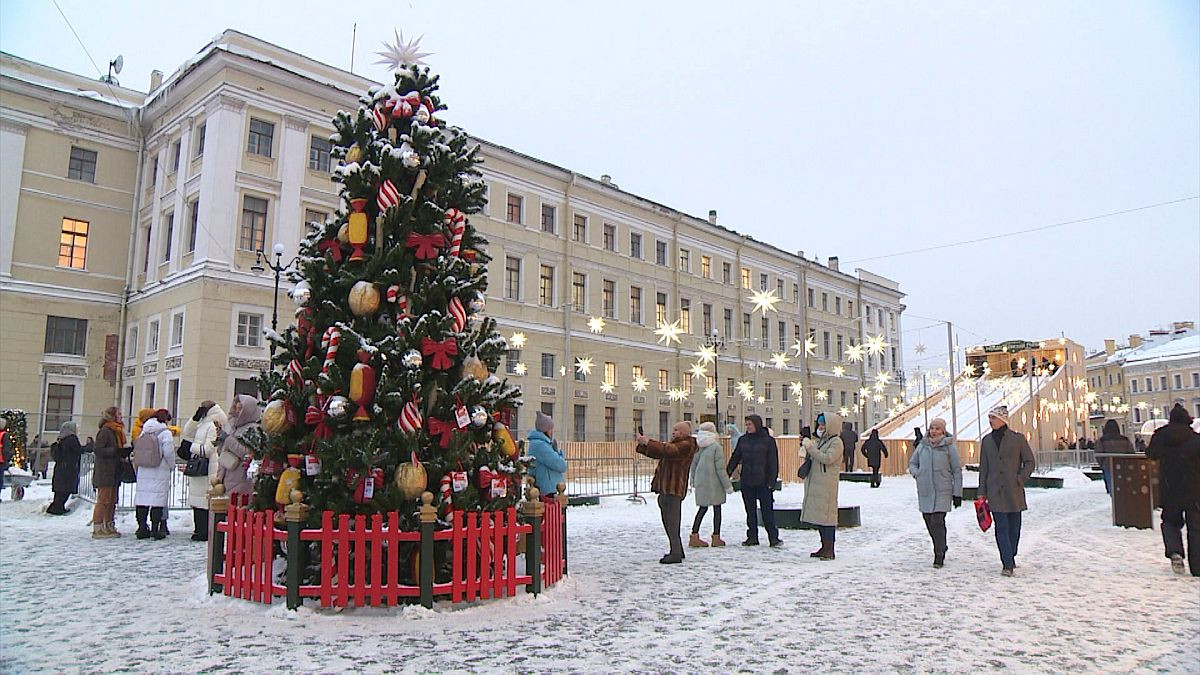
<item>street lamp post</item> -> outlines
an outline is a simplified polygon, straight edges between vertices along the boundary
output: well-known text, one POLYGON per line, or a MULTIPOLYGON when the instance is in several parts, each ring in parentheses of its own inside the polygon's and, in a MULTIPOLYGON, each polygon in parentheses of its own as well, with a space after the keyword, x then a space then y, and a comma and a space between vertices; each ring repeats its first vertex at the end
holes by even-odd
MULTIPOLYGON (((283 272, 289 269, 297 262, 298 256, 285 264, 281 261, 285 250, 282 243, 276 243, 273 248, 274 262, 266 257, 263 250, 258 249, 256 262, 251 267, 251 271, 257 274, 263 272, 267 269, 271 269, 274 273, 274 284, 273 307, 271 326, 273 333, 277 333, 278 311, 278 296, 281 276, 283 272)), ((275 353, 275 342, 271 341, 270 353, 272 361, 275 353)))
POLYGON ((724 350, 725 346, 724 340, 719 338, 718 331, 714 328, 706 339, 703 345, 712 349, 717 354, 714 358, 715 402, 716 407, 715 424, 719 433, 721 433, 721 422, 720 389, 719 364, 720 352, 724 350))

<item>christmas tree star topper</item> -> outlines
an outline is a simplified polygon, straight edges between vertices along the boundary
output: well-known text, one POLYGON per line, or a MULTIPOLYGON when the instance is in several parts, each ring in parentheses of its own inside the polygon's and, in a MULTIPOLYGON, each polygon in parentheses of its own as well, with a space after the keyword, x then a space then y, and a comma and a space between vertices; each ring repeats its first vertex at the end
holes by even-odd
POLYGON ((375 63, 386 65, 389 70, 401 70, 416 65, 425 65, 423 58, 432 54, 419 51, 421 37, 414 38, 410 41, 405 41, 401 31, 395 30, 395 44, 383 43, 384 51, 374 52, 382 58, 375 63))

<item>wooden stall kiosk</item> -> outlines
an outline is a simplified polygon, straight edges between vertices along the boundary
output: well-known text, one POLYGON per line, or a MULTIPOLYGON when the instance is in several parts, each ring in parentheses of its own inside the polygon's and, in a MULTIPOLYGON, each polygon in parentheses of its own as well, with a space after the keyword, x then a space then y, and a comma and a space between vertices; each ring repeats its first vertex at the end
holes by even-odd
POLYGON ((1131 527, 1142 529, 1152 528, 1154 511, 1157 501, 1157 483, 1158 469, 1157 462, 1140 453, 1101 453, 1096 455, 1098 459, 1110 461, 1112 466, 1112 520, 1114 526, 1131 527))

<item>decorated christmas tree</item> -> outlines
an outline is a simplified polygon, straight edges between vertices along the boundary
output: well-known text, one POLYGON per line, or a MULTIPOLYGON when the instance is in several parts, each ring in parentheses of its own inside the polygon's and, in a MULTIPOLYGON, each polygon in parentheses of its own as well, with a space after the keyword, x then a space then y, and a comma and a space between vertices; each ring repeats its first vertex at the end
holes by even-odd
POLYGON ((469 221, 485 204, 485 187, 478 170, 478 148, 462 130, 444 123, 437 79, 421 61, 415 44, 398 39, 385 55, 396 71, 394 85, 371 88, 354 114, 338 111, 332 141, 341 201, 338 213, 312 230, 302 244, 292 297, 298 306, 295 323, 280 335, 271 336, 278 350, 258 386, 265 402, 261 433, 252 438, 262 459, 255 485, 256 508, 282 508, 298 488, 314 525, 324 510, 354 514, 398 511, 403 529, 417 529, 416 513, 421 493, 431 491, 444 524, 453 509, 494 510, 511 507, 520 497, 521 461, 505 423, 521 392, 494 375, 506 346, 492 319, 483 317, 487 284, 485 242, 469 221))

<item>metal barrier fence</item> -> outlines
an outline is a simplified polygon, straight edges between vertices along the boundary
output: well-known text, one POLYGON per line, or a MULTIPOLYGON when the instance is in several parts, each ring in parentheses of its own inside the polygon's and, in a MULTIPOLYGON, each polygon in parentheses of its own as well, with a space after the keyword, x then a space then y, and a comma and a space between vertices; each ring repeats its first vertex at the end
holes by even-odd
POLYGON ((1092 467, 1095 463, 1094 455, 1095 451, 1086 449, 1068 449, 1066 450, 1037 450, 1035 454, 1038 473, 1048 471, 1058 467, 1068 466, 1080 468, 1092 467))
MULTIPOLYGON (((188 502, 188 478, 181 474, 182 463, 176 463, 175 470, 171 474, 167 509, 185 509, 190 508, 188 502)), ((79 488, 78 494, 81 498, 94 503, 97 497, 97 492, 92 483, 94 455, 89 453, 83 455, 81 459, 79 488)), ((134 509, 135 489, 135 484, 123 483, 118 488, 117 508, 121 510, 130 510, 134 509)))
POLYGON ((635 458, 617 456, 613 457, 593 456, 568 460, 567 482, 567 494, 572 497, 591 497, 628 495, 632 498, 644 499, 644 495, 649 493, 656 462, 643 457, 635 458))

